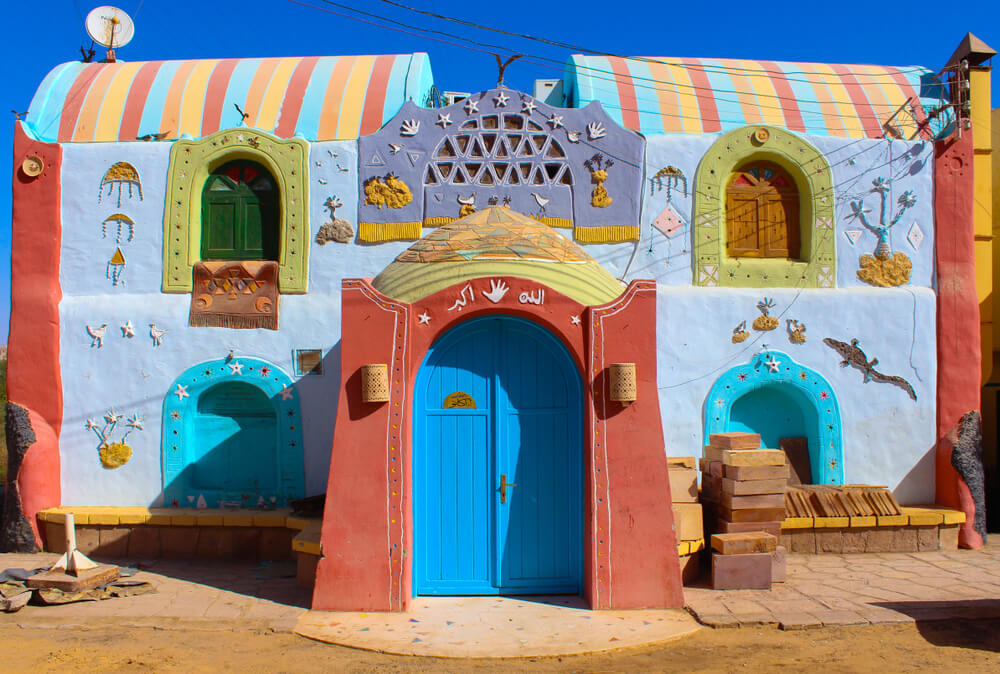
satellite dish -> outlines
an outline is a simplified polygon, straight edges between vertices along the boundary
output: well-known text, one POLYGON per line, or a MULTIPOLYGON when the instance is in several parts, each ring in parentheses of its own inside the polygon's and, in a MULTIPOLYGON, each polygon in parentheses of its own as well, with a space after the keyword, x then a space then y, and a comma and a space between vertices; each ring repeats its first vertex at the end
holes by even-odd
POLYGON ((134 35, 134 23, 127 13, 120 9, 112 6, 101 6, 92 10, 88 15, 85 22, 86 31, 95 42, 107 48, 107 59, 110 63, 115 61, 114 49, 123 46, 129 42, 134 35))

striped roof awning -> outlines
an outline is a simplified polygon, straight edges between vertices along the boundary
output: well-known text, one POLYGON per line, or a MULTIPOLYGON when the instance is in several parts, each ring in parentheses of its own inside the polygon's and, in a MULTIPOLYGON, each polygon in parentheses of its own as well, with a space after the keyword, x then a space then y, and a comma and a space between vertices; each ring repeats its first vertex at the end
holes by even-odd
POLYGON ((226 128, 240 127, 241 117, 235 105, 247 114, 245 125, 286 137, 300 135, 310 140, 352 139, 375 132, 396 113, 407 99, 423 105, 434 82, 426 53, 402 55, 263 58, 101 63, 68 63, 57 66, 45 77, 30 105, 26 123, 41 140, 63 142, 97 142, 130 141, 152 134, 165 134, 164 139, 175 140, 183 134, 198 138, 226 128))
POLYGON ((901 67, 696 58, 648 57, 629 58, 575 55, 570 58, 564 78, 564 88, 573 107, 581 107, 597 99, 608 113, 624 126, 645 134, 726 132, 745 125, 768 124, 807 134, 859 138, 882 138, 884 124, 889 118, 903 137, 933 137, 945 131, 953 120, 946 89, 930 70, 920 67, 901 67))

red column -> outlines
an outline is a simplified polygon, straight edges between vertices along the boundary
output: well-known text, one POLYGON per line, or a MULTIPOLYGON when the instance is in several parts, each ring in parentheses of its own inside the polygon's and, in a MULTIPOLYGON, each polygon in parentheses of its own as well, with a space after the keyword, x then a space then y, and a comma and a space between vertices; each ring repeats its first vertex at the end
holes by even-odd
POLYGON ((938 365, 937 410, 936 498, 938 504, 965 511, 967 518, 959 533, 959 545, 976 549, 983 545, 982 538, 971 528, 975 510, 968 487, 951 464, 952 445, 945 437, 965 413, 979 409, 981 360, 979 308, 976 291, 973 206, 974 199, 972 134, 966 133, 960 138, 955 136, 935 144, 935 225, 937 292, 937 351, 938 365))

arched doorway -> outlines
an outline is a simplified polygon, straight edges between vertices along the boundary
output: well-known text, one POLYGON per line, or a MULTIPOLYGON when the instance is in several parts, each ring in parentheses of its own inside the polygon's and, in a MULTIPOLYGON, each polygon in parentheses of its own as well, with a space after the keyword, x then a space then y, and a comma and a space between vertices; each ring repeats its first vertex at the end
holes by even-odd
POLYGON ((583 496, 582 386, 577 368, 563 344, 548 331, 525 319, 496 315, 466 321, 443 336, 430 349, 415 382, 413 442, 414 594, 483 594, 580 593, 583 575, 582 550, 583 496))
POLYGON ((844 475, 841 420, 838 401, 831 385, 821 374, 794 361, 788 354, 776 351, 766 351, 754 356, 749 363, 732 368, 721 375, 709 391, 705 405, 705 444, 712 433, 742 431, 760 433, 764 447, 779 448, 781 439, 804 437, 812 482, 818 484, 844 484, 844 475))

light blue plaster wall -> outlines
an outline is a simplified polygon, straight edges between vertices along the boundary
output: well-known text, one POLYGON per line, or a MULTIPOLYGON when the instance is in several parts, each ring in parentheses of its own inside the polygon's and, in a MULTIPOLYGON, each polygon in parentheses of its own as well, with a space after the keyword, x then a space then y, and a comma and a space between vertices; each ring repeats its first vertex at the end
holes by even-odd
MULTIPOLYGON (((266 359, 293 377, 292 350, 315 347, 324 350, 325 375, 298 378, 295 385, 302 406, 307 495, 325 490, 339 387, 340 279, 375 275, 410 243, 311 245, 309 294, 281 296, 278 331, 187 327, 190 296, 161 293, 162 218, 170 143, 66 144, 64 148, 60 327, 65 419, 61 436, 63 503, 68 504, 156 505, 161 491, 161 410, 175 377, 192 365, 229 354, 266 359), (99 462, 96 436, 83 425, 113 407, 124 414, 140 413, 146 428, 129 436, 135 455, 124 467, 106 471, 99 462), (127 259, 124 286, 114 288, 104 274, 115 243, 101 237, 101 221, 118 210, 136 220, 136 241, 121 245, 127 259), (144 199, 97 200, 100 179, 111 164, 130 161, 141 175, 144 199), (85 326, 108 325, 103 348, 91 348, 85 326), (160 348, 151 344, 149 322, 168 331, 160 348), (123 339, 120 327, 131 319, 137 336, 123 339)), ((856 288, 857 256, 874 248, 874 237, 866 233, 854 249, 844 237, 848 198, 866 189, 888 164, 887 142, 810 138, 830 158, 837 186, 838 290, 728 290, 691 287, 690 229, 667 240, 648 226, 663 207, 664 193, 650 195, 648 179, 643 186, 642 240, 637 244, 591 245, 585 249, 617 277, 656 279, 660 285, 657 327, 660 397, 668 455, 701 455, 704 399, 713 381, 727 368, 747 361, 764 341, 827 377, 839 398, 843 417, 845 480, 889 485, 907 503, 933 499, 935 345, 934 296, 931 291, 933 242, 930 146, 901 160, 905 143, 893 142, 894 196, 907 188, 918 192, 918 203, 893 232, 893 244, 914 260, 913 286, 897 289, 856 288), (861 372, 838 367, 840 358, 820 341, 827 335, 845 342, 856 336, 870 357, 879 357, 879 371, 905 376, 918 392, 917 404, 894 386, 861 382, 861 372), (754 305, 766 294, 777 302, 774 312, 807 324, 809 341, 801 346, 788 343, 784 327, 738 345, 730 342, 732 328, 759 315, 754 305), (926 238, 918 254, 905 241, 906 228, 918 220, 926 238)), ((335 194, 344 204, 336 213, 357 228, 357 156, 354 142, 313 143, 310 156, 310 240, 329 217, 323 202, 335 194)), ((675 190, 673 202, 682 216, 689 217, 697 163, 716 137, 679 135, 653 138, 647 147, 647 178, 667 164, 680 168, 688 178, 688 197, 675 190)))
POLYGON ((888 485, 906 503, 934 502, 935 393, 936 383, 935 295, 928 288, 816 290, 771 289, 765 294, 777 303, 770 315, 782 317, 778 329, 762 333, 749 327, 759 313, 756 304, 766 292, 754 289, 681 288, 661 286, 658 292, 657 356, 659 394, 668 456, 703 455, 704 404, 713 382, 729 368, 746 363, 766 345, 789 354, 795 361, 817 371, 829 381, 840 404, 843 430, 844 482, 888 485), (914 403, 904 391, 890 384, 871 382, 864 385, 862 373, 853 367, 840 368, 841 357, 821 341, 824 336, 847 342, 856 337, 870 359, 877 357, 879 372, 904 377, 914 388, 919 399, 914 403), (800 345, 789 342, 785 321, 790 317, 807 325, 807 343, 800 345), (744 343, 731 343, 732 328, 745 319, 751 335, 744 343))

